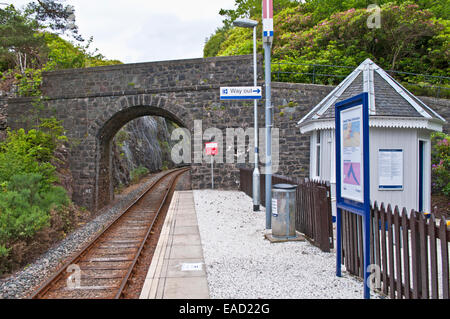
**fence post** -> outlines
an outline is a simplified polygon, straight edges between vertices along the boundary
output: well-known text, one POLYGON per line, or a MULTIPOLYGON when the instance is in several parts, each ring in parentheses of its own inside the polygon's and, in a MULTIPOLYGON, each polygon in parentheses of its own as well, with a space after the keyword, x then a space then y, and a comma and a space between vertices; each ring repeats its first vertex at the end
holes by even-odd
POLYGON ((313 64, 313 78, 312 83, 315 84, 315 72, 316 66, 317 65, 313 64))
POLYGON ((278 61, 277 66, 278 64, 277 75, 277 80, 279 83, 280 79, 280 61, 278 61))
POLYGON ((418 220, 417 214, 413 209, 410 214, 411 240, 412 238, 412 258, 413 280, 414 294, 414 298, 417 299, 421 298, 422 292, 421 263, 420 242, 420 238, 418 220))
POLYGON ((439 83, 438 87, 437 94, 436 98, 439 98, 440 94, 440 92, 442 81, 442 77, 440 77, 439 83))

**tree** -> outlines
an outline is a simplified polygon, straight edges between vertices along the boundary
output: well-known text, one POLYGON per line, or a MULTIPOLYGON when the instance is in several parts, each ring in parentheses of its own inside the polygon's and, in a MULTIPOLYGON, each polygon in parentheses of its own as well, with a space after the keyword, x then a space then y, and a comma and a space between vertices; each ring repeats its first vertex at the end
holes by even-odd
POLYGON ((0 64, 3 70, 17 66, 23 74, 27 67, 37 67, 42 65, 41 53, 44 48, 44 42, 43 37, 36 33, 39 27, 38 23, 15 9, 12 4, 4 9, 0 9, 0 64))
POLYGON ((71 5, 63 5, 64 0, 38 0, 28 4, 25 11, 45 28, 48 28, 59 34, 69 32, 75 40, 82 42, 84 40, 78 32, 78 28, 75 22, 75 8, 71 5))

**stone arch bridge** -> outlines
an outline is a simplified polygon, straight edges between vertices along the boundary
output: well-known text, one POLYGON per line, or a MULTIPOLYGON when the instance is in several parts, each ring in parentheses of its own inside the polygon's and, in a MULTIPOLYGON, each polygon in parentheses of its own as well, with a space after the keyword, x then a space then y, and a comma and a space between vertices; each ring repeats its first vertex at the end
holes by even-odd
MULTIPOLYGON (((111 184, 111 141, 118 130, 128 122, 138 117, 150 115, 165 117, 186 128, 194 135, 194 120, 200 120, 203 128, 213 127, 223 130, 230 127, 247 129, 253 127, 253 103, 237 101, 219 101, 219 86, 253 86, 253 76, 252 55, 130 64, 59 71, 44 73, 42 88, 44 98, 38 107, 32 98, 16 98, 0 101, 0 109, 6 105, 7 115, 7 125, 13 129, 30 127, 37 117, 55 116, 63 122, 70 145, 70 168, 74 178, 73 201, 79 205, 92 209, 99 209, 113 199, 113 188, 111 184)), ((281 83, 272 83, 272 96, 274 108, 274 125, 279 128, 279 173, 299 177, 308 177, 309 161, 309 137, 300 135, 296 122, 334 88, 329 86, 281 83)), ((219 163, 215 165, 215 186, 224 189, 237 189, 239 185, 239 167, 251 167, 248 153, 246 163, 219 163)), ((210 187, 210 162, 205 160, 200 163, 192 163, 192 185, 194 189, 210 187)), ((264 100, 259 105, 259 125, 264 128, 264 100)), ((259 56, 259 82, 262 86, 262 60, 259 56)))

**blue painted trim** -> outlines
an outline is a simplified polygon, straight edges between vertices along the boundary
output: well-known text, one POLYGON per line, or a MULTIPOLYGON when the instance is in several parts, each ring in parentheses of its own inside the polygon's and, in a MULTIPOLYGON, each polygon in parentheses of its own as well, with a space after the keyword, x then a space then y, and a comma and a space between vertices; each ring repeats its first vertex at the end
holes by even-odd
POLYGON ((370 275, 367 270, 370 263, 370 168, 369 125, 368 93, 364 92, 341 102, 335 104, 335 125, 336 129, 335 133, 336 141, 336 182, 337 214, 336 218, 337 222, 337 240, 336 275, 341 277, 342 248, 341 219, 342 209, 363 217, 364 224, 363 228, 364 262, 364 299, 370 299, 370 290, 367 284, 370 275), (354 106, 362 105, 363 158, 364 194, 363 199, 363 203, 347 199, 342 197, 341 190, 341 125, 340 127, 341 112, 354 106))
POLYGON ((402 189, 403 187, 403 185, 379 185, 379 189, 402 189))
POLYGON ((419 212, 423 212, 423 202, 424 196, 423 191, 424 171, 424 146, 424 142, 420 140, 419 141, 419 212))
POLYGON ((220 97, 220 100, 249 100, 262 99, 262 96, 229 96, 225 97, 220 97))

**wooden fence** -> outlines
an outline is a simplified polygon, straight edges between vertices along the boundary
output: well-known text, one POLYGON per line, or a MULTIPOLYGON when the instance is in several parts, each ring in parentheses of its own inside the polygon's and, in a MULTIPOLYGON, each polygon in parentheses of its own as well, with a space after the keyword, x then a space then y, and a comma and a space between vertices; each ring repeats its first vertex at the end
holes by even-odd
MULTIPOLYGON (((409 217, 405 208, 400 212, 397 206, 393 210, 389 204, 386 209, 383 203, 379 208, 376 202, 371 211, 371 244, 370 248, 371 264, 375 264, 381 272, 379 291, 393 299, 399 299, 403 298, 410 299, 449 298, 449 258, 448 249, 450 238, 450 233, 444 219, 437 223, 433 213, 428 220, 423 214, 411 211, 409 217)), ((363 252, 362 217, 343 210, 342 217, 342 263, 349 273, 363 278, 363 252)))
MULTIPOLYGON (((331 207, 331 196, 329 184, 307 181, 308 180, 301 181, 280 175, 272 174, 272 185, 280 183, 285 183, 297 185, 296 196, 296 230, 304 234, 309 241, 323 251, 328 252, 334 247, 333 240, 333 229, 331 207)), ((240 170, 240 189, 252 198, 252 169, 244 168, 240 170)), ((261 205, 265 207, 265 175, 261 174, 260 183, 260 193, 261 205)))
POLYGON ((298 184, 297 190, 296 229, 300 232, 304 234, 313 244, 325 252, 329 252, 334 247, 333 234, 333 229, 331 205, 331 193, 329 184, 304 180, 298 184))

